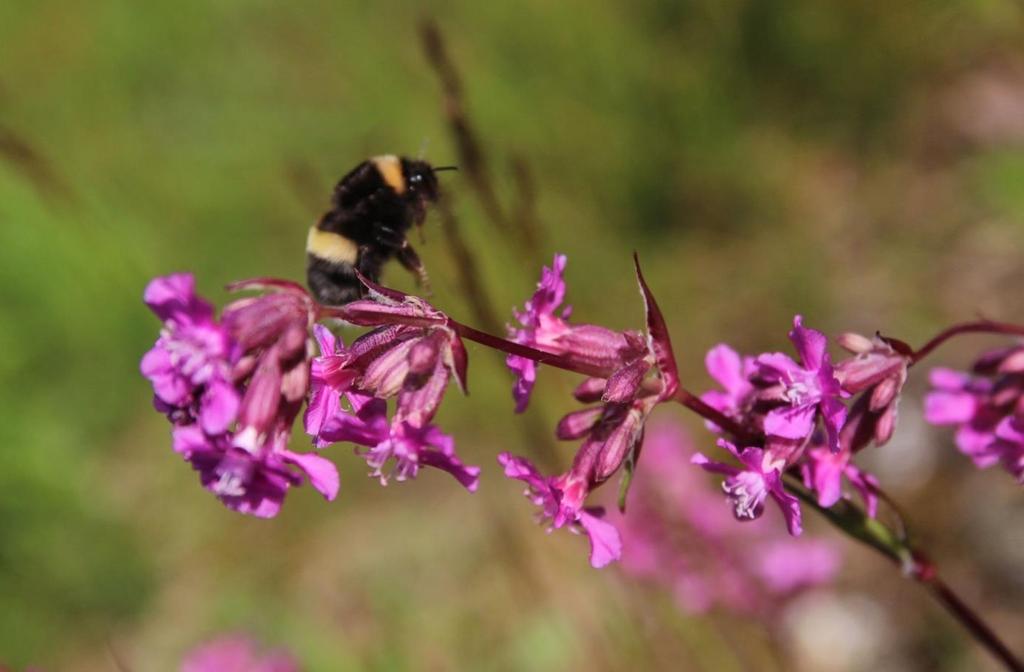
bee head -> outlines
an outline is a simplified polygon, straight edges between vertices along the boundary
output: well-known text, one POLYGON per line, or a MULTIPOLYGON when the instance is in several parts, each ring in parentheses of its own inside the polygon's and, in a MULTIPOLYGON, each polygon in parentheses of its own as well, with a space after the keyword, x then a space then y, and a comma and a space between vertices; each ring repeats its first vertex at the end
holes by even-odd
POLYGON ((408 159, 403 159, 403 173, 405 178, 406 192, 406 197, 420 201, 436 201, 439 196, 438 180, 436 173, 441 171, 458 169, 453 166, 434 167, 425 161, 408 159))

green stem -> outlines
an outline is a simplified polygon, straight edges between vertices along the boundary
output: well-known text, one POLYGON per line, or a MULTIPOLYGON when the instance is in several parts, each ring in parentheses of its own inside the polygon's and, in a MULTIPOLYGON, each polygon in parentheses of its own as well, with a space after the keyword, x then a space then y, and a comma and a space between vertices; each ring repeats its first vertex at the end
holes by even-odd
POLYGON ((964 602, 940 577, 937 569, 924 554, 913 547, 897 533, 879 521, 871 518, 861 509, 846 500, 841 500, 829 508, 820 507, 813 494, 794 475, 786 474, 785 487, 805 504, 815 510, 849 536, 872 548, 902 568, 904 575, 923 585, 936 600, 981 644, 1011 672, 1024 672, 1024 664, 975 611, 964 602))

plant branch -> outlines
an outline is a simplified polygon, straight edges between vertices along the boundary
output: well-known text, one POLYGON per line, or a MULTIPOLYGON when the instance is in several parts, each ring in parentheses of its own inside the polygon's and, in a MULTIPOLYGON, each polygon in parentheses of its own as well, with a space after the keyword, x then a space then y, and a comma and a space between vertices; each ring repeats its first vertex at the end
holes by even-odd
POLYGON ((968 333, 985 333, 1024 336, 1024 326, 985 320, 958 324, 945 329, 939 333, 912 354, 910 364, 911 366, 917 363, 947 341, 958 335, 968 333))
POLYGON ((862 510, 845 499, 828 508, 821 507, 812 493, 794 475, 786 475, 784 484, 788 490, 849 536, 870 547, 901 567, 904 575, 922 584, 937 601, 983 646, 1011 672, 1024 672, 1024 665, 990 627, 939 577, 937 568, 927 558, 925 554, 912 547, 904 537, 877 520, 871 518, 862 510))

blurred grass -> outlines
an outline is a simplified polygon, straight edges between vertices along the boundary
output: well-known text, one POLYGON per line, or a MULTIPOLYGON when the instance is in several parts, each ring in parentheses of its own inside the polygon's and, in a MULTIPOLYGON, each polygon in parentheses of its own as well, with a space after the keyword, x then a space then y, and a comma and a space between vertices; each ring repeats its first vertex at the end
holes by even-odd
MULTIPOLYGON (((109 669, 109 646, 141 669, 171 669, 183 650, 212 631, 245 628, 292 648, 315 669, 622 669, 624 665, 661 666, 681 655, 698 669, 725 669, 713 661, 731 646, 708 636, 689 654, 680 653, 677 631, 708 629, 708 622, 646 620, 610 575, 587 571, 580 540, 531 528, 529 506, 493 467, 497 450, 528 452, 509 415, 508 380, 498 357, 474 350, 470 399, 448 399, 441 420, 458 437, 465 459, 486 466, 482 492, 471 497, 438 476, 382 491, 362 477, 360 461, 334 449, 344 476, 342 500, 326 507, 313 493, 298 491, 275 523, 246 520, 222 510, 170 451, 165 424, 148 409, 149 390, 136 365, 158 330, 139 298, 151 275, 194 270, 202 290, 222 303, 226 281, 260 274, 302 278, 302 232, 323 207, 334 179, 369 154, 420 151, 439 164, 452 160, 437 87, 416 43, 417 2, 245 2, 12 1, 0 4, 0 139, 0 189, 0 442, 0 660, 60 669, 109 669), (493 515, 506 516, 523 558, 509 559, 494 542, 493 515)), ((551 3, 532 1, 503 5, 452 1, 434 8, 467 87, 469 111, 488 148, 502 200, 512 200, 511 159, 525 156, 537 181, 545 253, 569 253, 570 298, 580 319, 634 328, 641 320, 628 253, 637 248, 674 333, 687 379, 702 387, 701 353, 724 336, 743 349, 782 347, 790 314, 804 312, 816 327, 887 331, 917 341, 943 321, 980 311, 1019 320, 1024 177, 1022 137, 971 137, 946 110, 966 76, 994 72, 1013 95, 1022 96, 1022 9, 1011 1, 878 3, 748 0, 717 2, 551 3)), ((456 176, 448 184, 500 314, 526 297, 538 273, 504 251, 456 176)), ((431 223, 423 249, 440 306, 467 318, 439 230, 431 223)), ((550 420, 568 407, 569 379, 546 370, 534 412, 550 420)), ((937 670, 979 664, 956 634, 937 670)), ((905 631, 908 650, 951 625, 905 631)), ((915 596, 909 614, 933 613, 915 596)), ((393 270, 387 280, 408 288, 408 279, 393 270)))

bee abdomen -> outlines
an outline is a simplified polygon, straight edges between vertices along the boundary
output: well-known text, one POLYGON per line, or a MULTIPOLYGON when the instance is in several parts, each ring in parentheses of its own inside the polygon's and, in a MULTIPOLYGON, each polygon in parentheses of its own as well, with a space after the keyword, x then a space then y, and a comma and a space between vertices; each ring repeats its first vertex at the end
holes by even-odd
POLYGON ((317 225, 310 229, 307 239, 307 283, 314 296, 319 302, 330 305, 341 305, 359 298, 362 294, 362 287, 353 270, 359 260, 360 248, 356 242, 341 234, 323 230, 317 225))
POLYGON ((317 302, 327 305, 343 305, 362 297, 363 293, 362 285, 355 274, 353 264, 332 262, 307 253, 307 284, 317 302))

